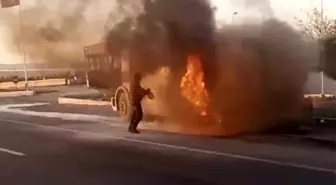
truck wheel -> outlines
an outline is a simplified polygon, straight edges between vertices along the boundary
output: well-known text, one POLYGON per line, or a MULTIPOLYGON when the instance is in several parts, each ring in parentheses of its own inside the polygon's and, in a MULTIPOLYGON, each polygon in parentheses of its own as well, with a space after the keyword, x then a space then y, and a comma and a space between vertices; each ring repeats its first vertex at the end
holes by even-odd
POLYGON ((118 109, 119 115, 126 118, 127 120, 130 119, 131 111, 130 103, 129 102, 128 98, 127 98, 125 93, 121 93, 118 100, 118 109))

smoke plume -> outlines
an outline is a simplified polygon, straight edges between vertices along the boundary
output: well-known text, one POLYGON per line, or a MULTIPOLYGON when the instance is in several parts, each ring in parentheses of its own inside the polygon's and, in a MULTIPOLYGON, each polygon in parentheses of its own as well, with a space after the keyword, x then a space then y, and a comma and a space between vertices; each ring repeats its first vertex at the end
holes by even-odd
POLYGON ((301 112, 300 102, 303 95, 303 87, 307 79, 309 61, 317 57, 311 52, 307 52, 308 46, 298 33, 287 24, 274 19, 267 20, 259 24, 254 24, 234 26, 228 25, 219 30, 215 30, 213 10, 206 0, 158 0, 154 1, 146 0, 143 4, 137 5, 125 0, 119 2, 119 7, 130 6, 140 6, 137 12, 132 12, 132 16, 127 16, 112 28, 105 39, 111 52, 119 54, 127 49, 131 63, 131 72, 139 71, 148 75, 144 81, 144 85, 158 91, 157 102, 155 110, 162 108, 169 121, 160 126, 170 128, 173 123, 179 131, 206 134, 233 134, 243 132, 258 131, 275 126, 283 121, 297 118, 301 112), (186 67, 186 56, 195 53, 201 56, 205 79, 205 84, 211 99, 211 107, 214 114, 219 116, 221 121, 201 120, 193 110, 191 105, 181 97, 179 84, 186 67), (168 76, 158 73, 162 67, 167 67, 171 70, 168 76), (160 79, 165 83, 159 83, 160 79))
POLYGON ((22 27, 20 27, 20 18, 18 13, 9 12, 9 11, 2 14, 0 16, 4 23, 5 28, 8 34, 10 43, 6 43, 10 51, 19 55, 21 54, 21 41, 24 41, 24 49, 29 61, 47 63, 51 67, 55 67, 60 66, 65 67, 69 67, 80 64, 83 57, 83 46, 90 43, 97 42, 96 38, 103 35, 103 22, 89 23, 84 14, 94 6, 95 2, 91 0, 65 1, 65 0, 56 1, 59 3, 55 11, 45 4, 47 3, 51 3, 45 0, 39 0, 34 7, 22 8, 22 27))
MULTIPOLYGON (((141 11, 132 12, 132 16, 127 16, 112 28, 105 38, 111 52, 118 53, 127 50, 131 61, 131 72, 139 71, 148 75, 144 81, 144 85, 160 91, 160 96, 156 96, 158 103, 155 107, 164 107, 164 111, 170 122, 160 125, 170 127, 174 123, 180 131, 207 134, 233 134, 242 132, 259 131, 275 126, 283 121, 298 118, 301 112, 300 102, 303 95, 303 87, 307 79, 309 61, 314 59, 318 56, 308 50, 308 46, 299 34, 286 23, 273 19, 267 20, 259 24, 248 24, 236 26, 226 25, 220 30, 215 30, 213 10, 206 0, 158 0, 154 1, 146 0, 141 6, 141 11), (219 116, 221 121, 202 120, 193 110, 191 105, 181 97, 179 84, 186 67, 186 56, 195 53, 201 56, 205 79, 205 84, 211 99, 211 108, 214 114, 219 116), (163 76, 156 72, 163 67, 168 67, 171 72, 163 76), (165 83, 157 83, 161 78, 165 83)), ((133 1, 120 1, 119 7, 130 6, 133 1)))

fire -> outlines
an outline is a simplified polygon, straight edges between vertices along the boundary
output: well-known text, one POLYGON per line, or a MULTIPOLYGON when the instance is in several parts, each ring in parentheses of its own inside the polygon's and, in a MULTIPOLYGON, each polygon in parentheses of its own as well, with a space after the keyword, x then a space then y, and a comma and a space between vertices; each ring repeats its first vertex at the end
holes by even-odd
POLYGON ((209 99, 208 93, 205 87, 204 78, 204 74, 202 69, 200 57, 196 55, 189 55, 187 61, 186 72, 184 76, 182 77, 180 85, 181 93, 181 95, 191 103, 200 114, 200 115, 204 116, 208 114, 207 112, 209 99))

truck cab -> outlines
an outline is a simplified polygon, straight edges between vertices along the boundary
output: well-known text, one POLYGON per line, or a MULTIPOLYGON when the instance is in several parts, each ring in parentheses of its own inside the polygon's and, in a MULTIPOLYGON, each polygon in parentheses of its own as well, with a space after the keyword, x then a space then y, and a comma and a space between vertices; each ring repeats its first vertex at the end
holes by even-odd
POLYGON ((84 47, 84 59, 87 64, 87 70, 88 74, 89 84, 92 87, 104 89, 116 89, 119 85, 121 81, 120 75, 121 71, 120 61, 120 57, 109 54, 105 48, 105 43, 99 43, 84 47))
POLYGON ((111 95, 111 101, 112 109, 118 112, 120 116, 128 118, 131 112, 130 101, 130 91, 129 91, 131 75, 130 68, 130 63, 128 58, 127 51, 118 54, 112 51, 108 51, 107 47, 105 43, 99 43, 84 47, 84 59, 88 66, 88 76, 89 86, 97 88, 104 89, 109 91, 111 95))

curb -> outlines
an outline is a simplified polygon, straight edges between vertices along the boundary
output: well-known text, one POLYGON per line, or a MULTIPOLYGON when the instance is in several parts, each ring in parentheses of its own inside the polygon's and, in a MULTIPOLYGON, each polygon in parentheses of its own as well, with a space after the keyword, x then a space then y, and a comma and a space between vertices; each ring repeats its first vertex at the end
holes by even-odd
POLYGON ((61 94, 60 97, 69 98, 81 99, 91 97, 99 97, 103 94, 102 93, 93 91, 89 91, 87 92, 69 92, 61 94))
POLYGON ((66 104, 81 105, 85 105, 102 106, 110 106, 111 104, 111 102, 107 101, 100 101, 84 99, 73 98, 59 97, 58 100, 58 104, 66 104))
POLYGON ((35 91, 30 90, 28 91, 20 91, 4 92, 0 92, 0 97, 6 98, 4 97, 13 97, 28 96, 32 96, 36 94, 35 91))
POLYGON ((304 136, 290 135, 287 134, 283 135, 283 136, 299 138, 300 139, 308 141, 312 141, 323 145, 327 145, 332 147, 336 147, 336 140, 331 139, 327 137, 311 136, 304 136))
POLYGON ((335 148, 336 148, 336 141, 328 138, 315 136, 311 137, 307 136, 309 137, 302 137, 302 139, 309 140, 320 144, 329 146, 335 148))

